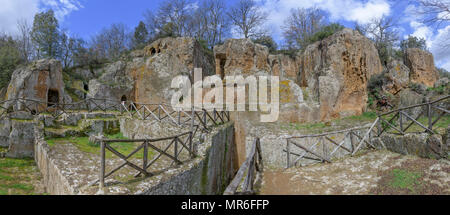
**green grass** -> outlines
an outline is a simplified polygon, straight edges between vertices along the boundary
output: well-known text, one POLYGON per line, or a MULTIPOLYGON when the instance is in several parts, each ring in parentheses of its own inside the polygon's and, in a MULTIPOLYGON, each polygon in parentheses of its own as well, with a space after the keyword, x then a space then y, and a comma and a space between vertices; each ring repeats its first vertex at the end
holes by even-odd
MULTIPOLYGON (((47 142, 50 147, 54 146, 58 144, 64 144, 71 143, 75 145, 80 151, 88 153, 100 155, 100 146, 96 144, 89 142, 89 137, 66 137, 64 138, 58 138, 48 139, 47 142)), ((122 154, 127 155, 134 151, 141 143, 129 143, 119 142, 110 144, 110 146, 122 154)), ((124 140, 129 138, 124 137, 122 133, 118 133, 113 135, 107 135, 107 139, 115 139, 124 140)), ((135 158, 142 159, 143 157, 143 149, 138 152, 131 158, 135 158)), ((107 158, 111 158, 116 157, 112 152, 107 151, 106 156, 107 158)), ((149 158, 153 157, 154 152, 151 150, 149 150, 149 158)))
POLYGON ((395 169, 392 171, 393 177, 389 184, 392 188, 405 189, 407 189, 414 193, 421 184, 419 180, 420 179, 422 175, 421 173, 413 172, 401 169, 395 169))
POLYGON ((324 132, 341 129, 354 127, 358 126, 358 122, 360 124, 372 122, 376 120, 377 116, 376 112, 366 112, 361 115, 357 116, 352 116, 340 119, 333 120, 327 123, 323 122, 315 123, 292 123, 286 124, 281 126, 282 129, 296 130, 303 131, 309 133, 324 132))
POLYGON ((33 159, 20 159, 0 158, 0 195, 31 195, 36 194, 35 191, 34 183, 38 182, 40 179, 39 173, 36 167, 36 165, 33 159))

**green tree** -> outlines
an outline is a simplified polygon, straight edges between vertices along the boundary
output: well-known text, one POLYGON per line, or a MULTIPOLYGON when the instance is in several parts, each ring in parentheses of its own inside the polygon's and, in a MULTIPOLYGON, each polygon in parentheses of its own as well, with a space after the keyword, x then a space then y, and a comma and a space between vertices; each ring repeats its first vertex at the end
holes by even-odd
POLYGON ((60 53, 60 41, 61 37, 60 32, 58 21, 55 17, 54 10, 47 10, 49 11, 38 13, 35 15, 32 29, 31 34, 31 38, 33 42, 37 47, 37 52, 38 58, 44 57, 45 58, 57 58, 60 53))
POLYGON ((272 53, 276 52, 278 47, 276 42, 275 42, 271 36, 269 36, 265 35, 257 38, 252 41, 255 43, 260 44, 268 47, 269 48, 269 52, 272 53))
POLYGON ((308 39, 310 44, 318 41, 320 41, 326 38, 343 29, 345 27, 337 23, 333 23, 324 27, 318 32, 313 35, 308 39))
POLYGON ((408 39, 401 41, 400 47, 403 52, 407 52, 405 51, 409 48, 418 48, 424 50, 428 49, 427 48, 426 44, 426 40, 422 38, 420 38, 413 36, 409 36, 408 39))
POLYGON ((0 38, 0 89, 7 86, 11 78, 11 76, 13 72, 16 68, 22 61, 21 55, 18 46, 18 44, 12 37, 4 35, 1 35, 0 38))
POLYGON ((148 41, 149 32, 148 31, 144 22, 140 21, 138 26, 135 28, 133 40, 133 47, 136 48, 140 48, 144 46, 148 41))

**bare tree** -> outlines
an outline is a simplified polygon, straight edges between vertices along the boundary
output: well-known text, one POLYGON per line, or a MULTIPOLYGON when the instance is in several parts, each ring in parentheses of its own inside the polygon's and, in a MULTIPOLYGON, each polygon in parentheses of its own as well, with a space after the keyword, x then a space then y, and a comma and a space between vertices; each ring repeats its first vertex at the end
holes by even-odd
POLYGON ((361 28, 360 32, 364 32, 366 36, 373 40, 378 51, 383 64, 387 65, 391 58, 394 45, 399 41, 399 35, 396 29, 398 25, 397 21, 392 17, 383 16, 383 17, 374 19, 367 24, 357 28, 361 28))
POLYGON ((109 28, 103 29, 99 34, 92 38, 91 45, 92 50, 95 52, 96 57, 100 60, 105 58, 108 59, 117 59, 125 51, 129 48, 130 39, 130 35, 127 31, 125 24, 114 24, 109 28))
MULTIPOLYGON (((434 26, 437 28, 447 23, 450 23, 450 0, 417 0, 420 6, 416 11, 417 15, 421 16, 424 23, 430 26, 434 26)), ((439 39, 438 43, 442 44, 439 51, 444 52, 450 47, 450 33, 447 33, 446 35, 439 39)))
POLYGON ((31 39, 31 32, 32 28, 30 24, 28 23, 26 19, 19 19, 17 23, 17 27, 19 31, 17 38, 18 47, 23 61, 28 62, 33 59, 33 47, 31 39))
POLYGON ((224 37, 229 31, 229 24, 228 20, 226 16, 226 6, 224 0, 203 0, 200 4, 199 8, 195 12, 193 16, 192 24, 194 25, 192 29, 195 29, 195 37, 206 41, 210 47, 214 47, 214 46, 222 41, 224 37))
POLYGON ((450 1, 448 0, 417 0, 420 6, 418 10, 415 10, 417 14, 423 17, 423 22, 430 25, 435 25, 440 26, 440 25, 450 21, 450 1))
POLYGON ((147 31, 148 31, 148 36, 150 41, 155 40, 153 39, 157 36, 156 35, 158 31, 159 33, 158 24, 156 21, 156 17, 152 11, 147 9, 144 13, 144 20, 143 22, 145 23, 147 31))
POLYGON ((284 31, 283 33, 288 47, 293 48, 305 49, 309 42, 309 38, 321 29, 324 25, 324 16, 322 11, 316 8, 312 8, 308 9, 299 8, 297 9, 292 9, 289 17, 287 18, 285 26, 283 26, 284 31))
POLYGON ((191 23, 193 11, 196 9, 190 0, 167 0, 162 2, 155 16, 152 17, 158 32, 168 34, 173 34, 173 36, 192 36, 193 32, 189 28, 192 26, 191 23))
POLYGON ((240 0, 235 6, 231 8, 229 12, 227 13, 229 18, 233 25, 237 28, 238 32, 242 34, 246 38, 257 37, 265 33, 260 31, 264 30, 261 27, 267 19, 268 14, 262 11, 262 9, 257 5, 256 1, 252 0, 240 0))

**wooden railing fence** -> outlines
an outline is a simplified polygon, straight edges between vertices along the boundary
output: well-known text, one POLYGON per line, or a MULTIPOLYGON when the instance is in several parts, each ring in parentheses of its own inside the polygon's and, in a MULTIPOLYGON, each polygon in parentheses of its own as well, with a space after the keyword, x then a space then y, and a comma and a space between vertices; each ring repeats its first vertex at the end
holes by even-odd
POLYGON ((450 113, 448 109, 450 96, 446 96, 433 101, 401 108, 381 114, 379 114, 377 118, 370 126, 312 135, 294 136, 286 138, 286 147, 283 152, 286 152, 287 169, 294 166, 302 159, 306 159, 321 162, 331 162, 332 156, 340 150, 353 156, 361 149, 364 144, 371 148, 376 149, 372 142, 372 138, 376 137, 380 137, 383 133, 388 132, 399 135, 403 135, 414 132, 408 130, 415 124, 422 129, 416 133, 427 132, 431 134, 436 134, 432 127, 446 115, 450 113), (312 138, 314 144, 307 147, 299 143, 298 139, 312 138), (323 146, 326 144, 336 145, 330 154, 327 150, 327 147, 318 148, 318 144, 323 146), (407 113, 411 109, 421 109, 420 113, 414 117, 407 113), (340 142, 335 140, 330 136, 335 136, 339 134, 344 136, 340 142), (348 138, 350 138, 351 144, 351 148, 343 146, 348 138), (426 124, 419 122, 419 119, 425 115, 427 123, 426 124), (359 135, 357 131, 367 130, 364 136, 359 135), (294 149, 300 149, 303 153, 296 153, 294 149))
POLYGON ((260 139, 256 138, 248 155, 246 160, 241 166, 236 175, 224 192, 224 195, 251 195, 255 194, 255 185, 256 181, 262 177, 261 175, 264 169, 261 151, 260 139))

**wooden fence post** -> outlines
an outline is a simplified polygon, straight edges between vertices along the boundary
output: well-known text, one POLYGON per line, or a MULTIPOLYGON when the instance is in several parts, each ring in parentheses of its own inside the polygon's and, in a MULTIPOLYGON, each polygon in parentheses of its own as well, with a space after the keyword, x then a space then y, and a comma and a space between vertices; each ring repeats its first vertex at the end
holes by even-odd
POLYGON ((350 133, 349 137, 350 135, 350 142, 352 146, 353 151, 352 152, 353 155, 355 147, 354 144, 353 131, 350 131, 349 135, 350 133))
POLYGON ((205 126, 207 126, 207 121, 206 110, 203 110, 203 121, 205 126))
POLYGON ((193 106, 192 105, 191 119, 191 132, 193 132, 194 124, 194 118, 195 112, 193 111, 195 111, 193 106))
POLYGON ((290 146, 289 139, 285 139, 287 140, 286 152, 287 150, 287 163, 286 168, 290 168, 290 146))
POLYGON ((106 160, 105 162, 106 157, 105 146, 106 143, 103 141, 101 141, 101 160, 100 177, 100 189, 102 189, 104 188, 105 180, 105 168, 106 160))
POLYGON ((174 155, 175 159, 179 160, 178 159, 178 137, 175 137, 174 146, 174 155))
POLYGON ((143 157, 143 170, 147 171, 148 157, 148 142, 146 141, 144 141, 144 150, 143 154, 144 152, 143 157))
POLYGON ((378 132, 377 130, 378 136, 379 138, 381 135, 382 127, 381 120, 378 120, 377 124, 377 128, 378 132))
POLYGON ((399 119, 400 129, 403 133, 403 114, 401 110, 399 113, 399 119))
POLYGON ((161 120, 161 105, 158 105, 158 119, 161 120))
POLYGON ((196 152, 194 150, 193 143, 192 138, 193 140, 193 131, 191 131, 191 133, 189 135, 189 149, 191 156, 191 158, 195 158, 196 156, 196 152))
POLYGON ((428 122, 428 127, 430 131, 434 130, 432 129, 433 125, 432 114, 432 107, 430 102, 428 98, 426 100, 427 104, 427 108, 428 122))

